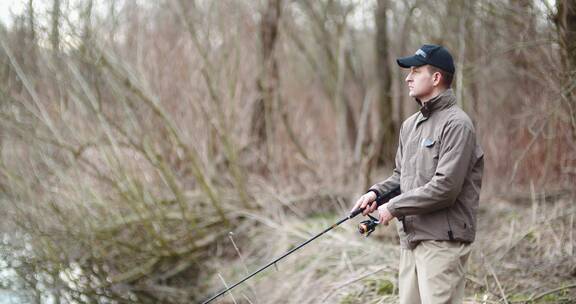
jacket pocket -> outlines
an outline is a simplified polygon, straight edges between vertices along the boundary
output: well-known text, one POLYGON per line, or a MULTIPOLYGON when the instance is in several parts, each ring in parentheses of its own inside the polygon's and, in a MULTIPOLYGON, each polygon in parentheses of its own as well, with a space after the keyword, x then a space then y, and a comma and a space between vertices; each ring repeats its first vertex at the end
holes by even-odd
POLYGON ((454 214, 448 213, 450 229, 453 233, 454 240, 469 242, 473 241, 475 236, 475 231, 472 223, 470 223, 464 218, 459 217, 454 214))
POLYGON ((418 148, 418 156, 417 158, 418 174, 425 179, 421 182, 427 183, 434 176, 438 162, 439 156, 439 150, 440 144, 437 139, 431 138, 424 138, 421 142, 418 148))
POLYGON ((408 216, 404 216, 402 220, 398 219, 399 224, 398 229, 398 230, 400 237, 405 237, 409 242, 414 236, 414 231, 415 233, 414 226, 414 215, 406 215, 408 216))

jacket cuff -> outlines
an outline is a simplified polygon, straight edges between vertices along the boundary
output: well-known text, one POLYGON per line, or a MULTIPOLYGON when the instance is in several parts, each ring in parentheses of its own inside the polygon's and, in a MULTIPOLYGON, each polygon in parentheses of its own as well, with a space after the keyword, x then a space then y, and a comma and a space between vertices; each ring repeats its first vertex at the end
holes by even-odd
POLYGON ((370 192, 374 192, 376 195, 376 200, 379 200, 381 198, 381 194, 379 190, 372 188, 370 188, 366 193, 366 194, 370 192))

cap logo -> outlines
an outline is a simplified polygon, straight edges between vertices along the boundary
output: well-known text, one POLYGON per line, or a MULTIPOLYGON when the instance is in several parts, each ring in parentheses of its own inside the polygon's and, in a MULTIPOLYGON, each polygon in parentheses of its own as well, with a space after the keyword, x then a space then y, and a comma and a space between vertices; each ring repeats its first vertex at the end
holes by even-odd
POLYGON ((418 49, 415 53, 417 55, 419 55, 425 58, 427 57, 427 55, 422 49, 418 49))

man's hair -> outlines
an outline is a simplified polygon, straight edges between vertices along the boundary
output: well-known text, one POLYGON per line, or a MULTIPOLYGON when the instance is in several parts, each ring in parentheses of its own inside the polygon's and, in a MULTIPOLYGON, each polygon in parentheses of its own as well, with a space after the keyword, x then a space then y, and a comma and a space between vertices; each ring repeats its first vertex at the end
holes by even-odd
POLYGON ((453 80, 453 74, 446 71, 437 67, 431 65, 427 65, 428 71, 431 73, 429 74, 433 74, 437 72, 441 74, 442 76, 442 83, 446 88, 450 88, 453 80))

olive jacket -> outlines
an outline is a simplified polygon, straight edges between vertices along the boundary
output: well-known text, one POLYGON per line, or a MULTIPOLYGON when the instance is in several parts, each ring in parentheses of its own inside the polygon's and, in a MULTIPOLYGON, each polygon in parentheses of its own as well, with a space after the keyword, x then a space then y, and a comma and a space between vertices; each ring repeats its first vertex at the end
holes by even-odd
POLYGON ((402 193, 388 202, 387 208, 394 217, 398 218, 397 227, 402 247, 413 249, 421 240, 441 240, 458 241, 471 243, 475 239, 477 215, 484 163, 484 154, 477 138, 475 128, 469 116, 457 105, 453 91, 448 89, 422 105, 420 110, 404 121, 402 125, 393 174, 385 180, 369 188, 381 194, 399 185, 402 193))

